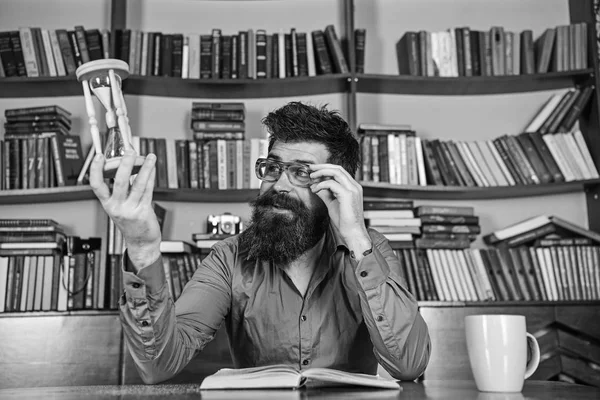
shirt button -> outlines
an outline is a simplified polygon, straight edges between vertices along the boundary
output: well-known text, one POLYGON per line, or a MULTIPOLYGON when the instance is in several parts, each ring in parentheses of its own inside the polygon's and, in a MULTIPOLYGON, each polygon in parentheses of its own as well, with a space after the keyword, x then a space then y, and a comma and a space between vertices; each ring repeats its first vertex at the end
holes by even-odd
POLYGON ((379 321, 379 322, 383 321, 384 317, 383 319, 383 316, 379 315, 378 317, 377 315, 377 321, 379 321))
POLYGON ((308 365, 310 361, 308 360, 310 359, 306 359, 304 360, 303 360, 302 364, 306 366, 307 365, 308 365))
POLYGON ((306 315, 302 315, 301 317, 301 321, 306 321, 307 318, 306 315))
POLYGON ((367 271, 362 271, 360 274, 361 277, 366 277, 368 275, 367 271))
POLYGON ((149 326, 149 322, 145 320, 141 322, 141 325, 145 327, 149 326))
POLYGON ((131 284, 132 287, 136 289, 140 288, 141 285, 139 283, 135 282, 131 284))

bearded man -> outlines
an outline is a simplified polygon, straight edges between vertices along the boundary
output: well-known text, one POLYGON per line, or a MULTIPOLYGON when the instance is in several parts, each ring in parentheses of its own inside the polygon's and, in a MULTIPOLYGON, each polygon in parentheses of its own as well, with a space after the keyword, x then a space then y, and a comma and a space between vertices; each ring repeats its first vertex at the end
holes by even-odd
POLYGON ((157 383, 173 377, 211 340, 224 321, 234 362, 237 369, 284 363, 300 369, 323 367, 375 375, 379 363, 395 379, 414 380, 422 374, 429 360, 430 340, 427 327, 400 273, 401 265, 384 236, 364 225, 362 188, 353 177, 359 165, 359 145, 348 125, 337 112, 292 101, 267 115, 262 121, 270 133, 268 156, 256 161, 256 175, 262 180, 259 196, 252 203, 252 216, 249 226, 242 233, 216 243, 175 302, 171 299, 166 282, 159 249, 161 238, 158 222, 151 206, 156 156, 149 154, 130 188, 129 184, 134 158, 130 153, 124 157, 115 177, 112 194, 102 178, 103 155, 96 155, 90 173, 91 186, 108 214, 122 233, 127 246, 123 268, 124 294, 120 301, 121 318, 128 347, 144 382, 157 383))

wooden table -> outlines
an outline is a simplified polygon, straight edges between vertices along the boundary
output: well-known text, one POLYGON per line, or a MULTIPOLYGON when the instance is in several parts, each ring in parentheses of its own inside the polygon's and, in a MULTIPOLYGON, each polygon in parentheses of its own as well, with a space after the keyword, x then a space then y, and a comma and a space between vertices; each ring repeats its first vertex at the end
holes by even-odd
POLYGON ((478 392, 473 381, 425 381, 421 383, 411 382, 401 382, 402 391, 378 390, 368 390, 357 388, 332 388, 289 390, 200 391, 198 384, 159 385, 123 385, 52 387, 8 389, 0 389, 0 400, 25 399, 43 399, 68 400, 91 399, 113 399, 128 400, 153 398, 158 399, 173 399, 216 400, 234 399, 251 400, 335 400, 339 399, 360 400, 420 400, 424 399, 465 400, 509 400, 560 399, 572 400, 589 399, 600 400, 600 389, 594 387, 547 381, 526 381, 522 393, 490 393, 478 392))

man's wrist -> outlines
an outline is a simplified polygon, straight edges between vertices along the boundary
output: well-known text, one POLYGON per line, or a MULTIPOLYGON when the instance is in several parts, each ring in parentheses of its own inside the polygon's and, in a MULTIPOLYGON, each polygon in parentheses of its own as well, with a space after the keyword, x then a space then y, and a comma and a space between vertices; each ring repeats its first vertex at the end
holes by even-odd
POLYGON ((131 267, 136 273, 140 270, 154 263, 161 256, 160 249, 160 241, 156 244, 148 245, 127 245, 127 252, 131 267))

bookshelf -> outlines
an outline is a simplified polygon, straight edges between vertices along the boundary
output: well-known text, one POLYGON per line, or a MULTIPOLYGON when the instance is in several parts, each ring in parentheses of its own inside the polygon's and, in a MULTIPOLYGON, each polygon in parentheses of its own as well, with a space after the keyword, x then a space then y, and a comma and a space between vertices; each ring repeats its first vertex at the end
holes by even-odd
MULTIPOLYGON (((478 24, 481 30, 495 23, 511 25, 513 29, 531 27, 539 33, 546 26, 582 21, 593 23, 592 0, 552 0, 551 4, 538 0, 522 5, 483 4, 467 0, 437 5, 441 11, 433 14, 427 3, 414 0, 361 2, 353 0, 298 2, 236 2, 243 10, 244 19, 227 17, 229 2, 186 2, 103 0, 93 4, 91 11, 71 0, 65 7, 70 9, 68 23, 54 11, 47 9, 48 22, 33 18, 23 11, 14 16, 25 26, 41 25, 56 28, 80 24, 93 27, 172 31, 197 31, 199 26, 218 26, 231 31, 260 25, 269 31, 296 26, 306 31, 335 23, 339 36, 348 37, 350 73, 315 77, 259 80, 204 80, 133 76, 124 82, 132 126, 149 137, 164 133, 178 138, 187 137, 186 125, 191 98, 244 100, 250 103, 247 124, 255 129, 266 112, 293 98, 326 104, 341 110, 354 129, 359 122, 412 123, 424 136, 466 139, 517 131, 535 112, 549 93, 588 83, 600 84, 596 52, 590 52, 591 68, 575 71, 513 76, 444 78, 402 76, 397 75, 394 44, 401 34, 397 29, 444 29, 451 26, 478 24), (356 74, 354 62, 353 29, 367 27, 366 74, 356 74), (282 21, 264 21, 264 7, 269 7, 282 21), (178 21, 177 25, 164 16, 173 9, 178 21), (314 10, 322 4, 325 10, 315 15, 314 10), (197 13, 203 7, 210 9, 205 13, 197 13), (480 132, 489 125, 489 132, 480 132)), ((487 214, 483 229, 489 231, 545 209, 600 231, 600 179, 547 185, 481 188, 447 187, 415 187, 363 182, 365 198, 405 198, 428 204, 473 204, 487 214)), ((596 317, 600 309, 598 301, 546 302, 420 302, 421 311, 429 324, 436 351, 424 378, 469 378, 468 364, 463 357, 452 369, 443 363, 457 355, 450 347, 462 348, 462 317, 468 313, 523 312, 539 331, 565 322, 585 338, 592 334, 564 317, 562 313, 570 313, 583 319, 596 317)), ((0 314, 0 332, 10 332, 7 343, 32 328, 22 321, 65 325, 58 335, 76 338, 81 336, 70 325, 84 323, 90 338, 99 337, 112 351, 101 361, 108 371, 101 381, 98 375, 78 377, 74 370, 68 382, 72 384, 136 383, 136 376, 123 344, 116 311, 36 313, 0 314), (102 322, 108 323, 115 330, 97 329, 102 322)), ((96 199, 88 186, 0 192, 1 216, 43 214, 45 208, 57 221, 66 221, 77 235, 90 236, 89 232, 105 237, 106 226, 97 223, 84 232, 77 224, 93 212, 96 219, 103 211, 97 206, 78 207, 81 202, 96 199)), ((168 204, 171 223, 165 235, 175 238, 189 238, 190 231, 202 231, 201 224, 207 214, 229 211, 245 217, 248 213, 245 203, 256 195, 256 190, 217 191, 184 189, 156 189, 154 200, 168 204), (198 221, 190 222, 189 215, 198 215, 198 221)), ((0 109, 51 103, 55 100, 80 117, 73 125, 89 143, 81 86, 73 77, 53 78, 0 78, 0 109)), ((596 164, 600 164, 599 103, 597 90, 590 106, 579 122, 596 164)), ((561 366, 569 364, 552 356, 550 360, 556 368, 545 368, 539 379, 555 378, 561 366)), ((39 385, 62 383, 59 377, 40 369, 39 385)), ((227 354, 221 332, 213 348, 207 349, 208 355, 227 354)), ((0 367, 0 375, 18 362, 22 354, 13 354, 13 360, 0 367)), ((81 367, 95 362, 89 359, 75 362, 81 367)), ((12 385, 24 382, 12 374, 12 385)), ((263 132, 251 131, 250 136, 259 137, 263 132)), ((547 355, 557 348, 547 345, 547 355)), ((27 8, 15 2, 15 9, 27 8)))

